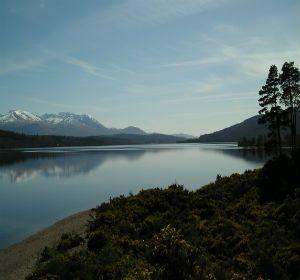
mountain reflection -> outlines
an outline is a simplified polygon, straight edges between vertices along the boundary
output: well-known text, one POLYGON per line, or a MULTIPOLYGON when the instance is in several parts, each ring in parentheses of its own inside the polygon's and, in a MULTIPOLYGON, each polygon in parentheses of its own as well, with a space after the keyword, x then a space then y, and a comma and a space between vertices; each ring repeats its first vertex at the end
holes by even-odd
POLYGON ((136 160, 143 156, 146 151, 140 150, 133 151, 103 151, 99 152, 95 151, 94 152, 62 153, 4 153, 0 154, 0 178, 8 177, 11 182, 18 183, 28 180, 38 175, 41 175, 45 177, 59 177, 63 178, 72 177, 80 175, 86 175, 103 164, 106 160, 113 160, 123 158, 127 160, 136 160))
POLYGON ((0 152, 0 179, 7 178, 13 183, 20 183, 31 179, 37 176, 65 178, 88 174, 108 161, 112 161, 121 159, 129 161, 137 160, 149 153, 160 153, 167 152, 171 150, 178 150, 194 148, 203 152, 216 153, 220 153, 226 156, 240 158, 247 162, 256 163, 262 163, 266 161, 267 157, 263 152, 256 150, 250 150, 238 149, 232 145, 224 145, 203 144, 205 145, 186 146, 182 145, 158 146, 149 146, 114 148, 103 148, 99 149, 95 148, 77 149, 76 148, 63 150, 47 149, 35 150, 28 152, 0 152))

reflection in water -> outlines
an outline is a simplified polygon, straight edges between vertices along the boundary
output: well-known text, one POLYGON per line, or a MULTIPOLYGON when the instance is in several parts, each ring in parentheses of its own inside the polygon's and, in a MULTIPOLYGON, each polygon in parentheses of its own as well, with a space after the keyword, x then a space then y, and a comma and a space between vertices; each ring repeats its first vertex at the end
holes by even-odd
POLYGON ((39 175, 47 177, 70 177, 88 174, 93 170, 101 165, 108 160, 113 160, 119 158, 125 158, 128 160, 135 160, 141 157, 146 152, 141 150, 137 150, 135 151, 116 151, 88 152, 54 153, 35 153, 37 152, 29 153, 15 153, 12 155, 7 154, 2 158, 0 160, 0 178, 6 176, 14 183, 19 183, 39 175))
POLYGON ((270 155, 266 153, 265 152, 264 150, 260 149, 250 149, 243 148, 239 149, 220 149, 215 151, 217 151, 230 156, 240 158, 248 162, 256 163, 259 164, 263 164, 266 160, 270 158, 270 155))
POLYGON ((62 218, 73 213, 90 208, 112 197, 131 192, 136 193, 142 188, 159 187, 164 187, 176 181, 190 189, 195 189, 215 180, 217 173, 223 176, 229 174, 259 167, 266 161, 267 156, 259 151, 250 151, 239 149, 233 144, 169 144, 167 145, 143 145, 129 146, 37 149, 9 152, 0 151, 0 248, 18 241, 38 230, 49 225, 62 218))
MULTIPOLYGON (((88 174, 93 170, 100 166, 107 160, 115 160, 119 158, 125 159, 129 161, 137 160, 148 153, 161 153, 169 151, 171 149, 175 150, 189 148, 185 146, 162 146, 160 147, 147 147, 143 149, 135 149, 131 147, 127 150, 125 146, 123 149, 114 148, 108 149, 86 149, 80 148, 76 149, 54 150, 49 149, 31 150, 24 152, 4 152, 0 153, 0 181, 5 175, 13 183, 20 183, 24 181, 29 180, 36 176, 55 177, 71 177, 81 175, 88 174)), ((241 149, 231 146, 224 148, 224 144, 199 146, 199 149, 203 151, 207 150, 233 157, 237 157, 246 161, 259 164, 264 162, 268 157, 262 150, 252 149, 241 149)))

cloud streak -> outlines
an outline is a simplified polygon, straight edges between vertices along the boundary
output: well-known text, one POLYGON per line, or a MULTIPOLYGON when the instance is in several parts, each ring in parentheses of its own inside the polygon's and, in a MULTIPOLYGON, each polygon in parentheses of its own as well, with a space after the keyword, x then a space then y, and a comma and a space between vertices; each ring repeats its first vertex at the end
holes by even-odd
POLYGON ((107 110, 106 109, 101 107, 91 105, 74 105, 61 103, 48 101, 49 100, 45 100, 33 97, 27 97, 24 99, 28 102, 32 103, 48 105, 50 106, 62 108, 69 110, 69 109, 72 110, 76 109, 77 110, 85 110, 81 113, 88 113, 91 111, 89 110, 100 111, 102 112, 107 110))
POLYGON ((214 93, 209 95, 195 96, 184 97, 180 98, 176 98, 164 101, 167 103, 172 103, 191 102, 195 101, 212 102, 220 102, 231 101, 246 100, 250 100, 257 99, 257 93, 253 92, 241 92, 237 93, 218 94, 214 93))
POLYGON ((158 25, 180 18, 199 13, 205 10, 218 7, 230 0, 128 0, 126 1, 122 1, 121 4, 113 5, 105 11, 98 12, 89 18, 87 22, 92 22, 97 23, 100 27, 105 26, 112 26, 117 25, 117 27, 131 26, 138 24, 145 24, 158 25))
POLYGON ((40 71, 44 68, 46 63, 50 60, 50 57, 46 56, 48 57, 34 58, 33 58, 29 60, 22 61, 8 60, 4 60, 0 65, 0 75, 5 75, 14 73, 18 72, 31 71, 40 71))
POLYGON ((82 70, 91 75, 100 78, 110 80, 116 80, 114 77, 101 73, 99 68, 83 60, 75 58, 75 57, 64 55, 59 55, 58 58, 59 58, 64 62, 71 65, 78 67, 82 70))
MULTIPOLYGON (((12 74, 14 73, 28 71, 42 71, 45 67, 47 63, 54 60, 58 60, 65 63, 76 67, 80 69, 90 75, 99 78, 109 80, 117 80, 113 76, 103 73, 103 70, 98 67, 93 65, 88 62, 81 59, 76 58, 72 56, 61 53, 51 51, 43 49, 43 55, 39 57, 26 60, 22 61, 8 60, 4 61, 0 68, 0 75, 12 74)), ((120 68, 117 70, 121 72, 120 68)))
POLYGON ((272 64, 278 64, 279 68, 284 61, 300 61, 300 47, 296 44, 289 44, 287 41, 281 48, 276 43, 277 49, 274 48, 270 50, 267 46, 273 45, 273 42, 256 37, 245 38, 239 43, 235 45, 233 44, 226 44, 206 35, 203 35, 203 40, 209 43, 212 55, 207 55, 204 57, 178 61, 168 63, 157 66, 157 68, 174 68, 203 67, 212 65, 216 65, 220 66, 230 64, 230 68, 240 70, 239 73, 255 78, 264 76, 268 68, 272 64))
MULTIPOLYGON (((217 56, 213 56, 208 58, 204 58, 191 60, 187 60, 161 65, 158 67, 165 68, 182 67, 201 66, 211 64, 219 64, 227 62, 227 61, 238 62, 242 65, 247 65, 252 66, 251 69, 255 65, 261 65, 261 61, 273 63, 279 59, 283 60, 290 59, 294 60, 300 58, 300 48, 292 50, 287 51, 267 52, 245 53, 235 48, 223 48, 221 51, 223 55, 217 56)), ((261 67, 255 67, 254 72, 258 72, 260 73, 262 72, 257 70, 261 67)))

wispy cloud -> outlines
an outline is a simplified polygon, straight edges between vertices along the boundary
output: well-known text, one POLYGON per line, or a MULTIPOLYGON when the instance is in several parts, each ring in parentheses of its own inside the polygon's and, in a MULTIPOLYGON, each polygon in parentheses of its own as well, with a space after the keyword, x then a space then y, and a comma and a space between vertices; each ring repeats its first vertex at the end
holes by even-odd
POLYGON ((209 93, 218 88, 218 84, 211 79, 210 81, 196 82, 187 81, 179 82, 166 83, 158 84, 132 84, 124 88, 122 91, 126 93, 127 97, 136 98, 144 97, 148 99, 160 99, 166 96, 178 96, 176 95, 185 96, 188 94, 194 94, 209 93))
MULTIPOLYGON (((12 74, 12 73, 28 71, 42 71, 46 66, 49 61, 57 60, 76 67, 80 69, 88 74, 102 79, 111 80, 116 80, 116 78, 110 75, 106 74, 104 70, 83 60, 63 53, 51 51, 50 50, 42 49, 42 54, 38 57, 33 58, 24 60, 5 60, 0 66, 0 75, 12 74)), ((118 71, 120 71, 120 67, 118 71)))
POLYGON ((50 55, 57 60, 59 60, 65 63, 75 66, 79 68, 90 75, 100 78, 110 80, 117 80, 112 76, 105 73, 104 74, 104 70, 99 67, 92 64, 82 59, 79 59, 71 55, 60 52, 49 50, 41 47, 41 51, 47 55, 50 55))
POLYGON ((205 58, 189 60, 175 62, 167 64, 160 65, 159 67, 164 68, 180 67, 193 66, 200 66, 208 64, 217 64, 225 62, 232 59, 231 57, 221 56, 217 56, 213 57, 205 58))
MULTIPOLYGON (((120 27, 131 25, 149 24, 154 25, 163 23, 194 14, 210 9, 218 7, 231 0, 141 0, 127 0, 120 3, 114 3, 110 5, 105 9, 98 9, 92 14, 81 20, 76 28, 72 25, 70 28, 73 30, 75 29, 84 34, 93 27, 97 26, 97 32, 101 32, 98 29, 120 27)), ((91 63, 82 59, 72 56, 68 54, 56 53, 52 51, 47 51, 47 55, 39 57, 33 57, 30 59, 13 59, 1 64, 0 71, 0 75, 26 71, 41 71, 50 60, 57 59, 74 66, 78 67, 90 75, 100 78, 110 80, 115 80, 114 75, 107 74, 106 71, 91 63)), ((134 71, 118 65, 111 65, 114 70, 134 75, 134 71)), ((40 4, 43 8, 45 5, 44 1, 41 1, 40 4)), ((69 29, 63 31, 69 33, 69 29)), ((61 37, 65 33, 62 32, 61 37)))
POLYGON ((230 0, 129 0, 125 1, 122 1, 121 4, 116 4, 112 5, 106 10, 99 13, 99 11, 88 20, 99 24, 100 27, 105 26, 113 27, 116 23, 117 27, 122 27, 132 25, 148 23, 152 25, 160 24, 190 15, 199 13, 207 9, 217 7, 229 1, 230 0))
POLYGON ((200 66, 212 64, 221 64, 229 61, 239 63, 239 65, 248 70, 248 74, 256 76, 265 73, 265 67, 280 61, 289 60, 299 60, 300 56, 300 48, 295 49, 287 51, 282 51, 247 53, 240 50, 236 48, 230 47, 224 47, 221 51, 222 55, 198 59, 181 61, 162 65, 159 66, 163 68, 179 67, 200 66))
POLYGON ((85 61, 71 56, 65 55, 59 55, 58 58, 62 60, 62 61, 71 65, 79 67, 81 69, 87 73, 93 76, 98 77, 104 79, 113 80, 117 80, 113 77, 100 72, 102 71, 100 69, 100 68, 93 65, 85 61))
POLYGON ((246 100, 250 100, 257 99, 257 93, 253 92, 240 92, 238 93, 225 93, 221 94, 215 93, 208 95, 194 96, 182 97, 170 99, 165 101, 165 103, 173 103, 192 102, 196 101, 211 102, 220 102, 231 101, 246 100))
POLYGON ((37 58, 27 59, 23 61, 17 60, 3 60, 0 64, 0 75, 4 75, 18 72, 31 71, 41 71, 45 68, 45 64, 52 58, 48 56, 44 57, 41 57, 37 58))
POLYGON ((156 98, 160 99, 164 97, 175 97, 181 99, 189 98, 193 99, 195 96, 195 99, 202 98, 207 95, 213 96, 214 95, 224 91, 226 87, 234 85, 241 82, 235 78, 237 77, 229 75, 220 76, 212 75, 202 77, 201 81, 187 80, 183 80, 179 81, 159 83, 155 84, 145 83, 144 84, 140 83, 132 84, 128 86, 123 88, 123 92, 126 92, 128 97, 130 96, 134 98, 143 97, 156 98))
POLYGON ((27 102, 39 104, 49 105, 55 107, 64 109, 69 110, 81 110, 83 114, 84 113, 89 113, 91 110, 96 111, 106 111, 106 109, 100 106, 90 105, 76 105, 54 102, 46 100, 33 97, 28 97, 24 98, 27 102))
POLYGON ((120 66, 116 64, 110 64, 111 67, 116 70, 120 72, 126 73, 132 75, 136 74, 136 72, 131 69, 130 69, 123 67, 120 66))
MULTIPOLYGON (((227 44, 212 37, 207 35, 202 35, 202 40, 207 42, 211 50, 211 55, 205 55, 205 57, 176 61, 156 66, 159 68, 175 68, 202 67, 212 65, 222 66, 224 64, 230 64, 232 69, 240 70, 240 73, 254 78, 263 77, 271 64, 277 64, 279 68, 284 61, 300 61, 300 49, 299 45, 287 42, 283 45, 277 44, 275 48, 270 49, 269 46, 275 43, 259 37, 242 37, 240 42, 235 44, 227 44)), ((226 30, 231 33, 239 30, 236 28, 230 28, 230 26, 222 26, 217 29, 226 30)))

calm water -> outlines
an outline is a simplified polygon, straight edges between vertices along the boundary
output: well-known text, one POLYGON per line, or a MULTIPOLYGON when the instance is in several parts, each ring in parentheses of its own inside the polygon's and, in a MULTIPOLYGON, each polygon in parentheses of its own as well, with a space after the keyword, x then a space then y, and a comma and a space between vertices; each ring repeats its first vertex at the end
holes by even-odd
POLYGON ((73 148, 36 149, 19 152, 0 152, 0 249, 21 240, 36 231, 50 225, 60 219, 76 212, 91 208, 112 197, 122 194, 134 193, 143 188, 164 187, 175 182, 182 184, 189 189, 194 189, 215 180, 217 174, 225 175, 259 167, 266 161, 266 157, 241 150, 233 144, 174 144, 170 145, 149 145, 73 148))

